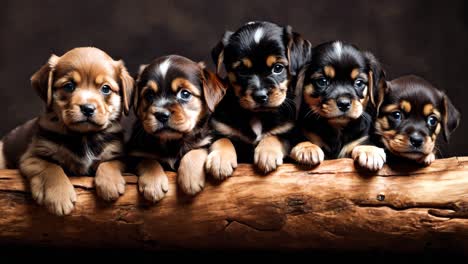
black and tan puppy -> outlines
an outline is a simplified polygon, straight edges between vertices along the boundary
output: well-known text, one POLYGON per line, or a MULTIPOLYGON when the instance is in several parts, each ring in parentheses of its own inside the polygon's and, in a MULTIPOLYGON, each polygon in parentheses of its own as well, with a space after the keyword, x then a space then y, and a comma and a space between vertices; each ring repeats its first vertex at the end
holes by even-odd
POLYGON ((219 73, 223 64, 227 74, 229 85, 227 94, 217 108, 213 117, 212 123, 218 134, 218 140, 212 145, 206 164, 207 172, 219 179, 223 179, 231 175, 237 164, 237 154, 246 162, 253 161, 260 171, 267 173, 274 170, 283 162, 283 158, 289 153, 288 133, 293 129, 296 115, 295 97, 293 85, 300 67, 311 57, 311 44, 296 33, 292 32, 290 27, 281 27, 275 24, 267 22, 249 22, 235 32, 226 32, 223 38, 213 50, 212 55, 219 73))
MULTIPOLYGON (((378 86, 383 76, 383 72, 378 62, 371 53, 360 51, 356 46, 337 41, 322 44, 314 48, 312 61, 302 69, 298 82, 298 90, 302 90, 302 102, 299 116, 298 125, 306 139, 295 146, 291 152, 291 157, 301 164, 312 165, 318 164, 326 158, 330 159, 351 156, 354 148, 368 141, 368 131, 371 126, 373 116, 371 108, 374 97, 374 87, 378 86)), ((374 165, 380 168, 385 161, 385 154, 382 148, 367 146, 360 149, 359 154, 354 158, 365 161, 360 165, 373 169, 374 165)))
POLYGON ((435 157, 436 144, 437 136, 442 132, 446 141, 448 142, 450 135, 457 127, 460 119, 460 115, 457 109, 453 105, 445 93, 437 89, 424 79, 416 76, 404 76, 386 83, 380 90, 382 95, 379 100, 379 113, 375 125, 374 137, 373 141, 387 150, 389 155, 409 159, 427 165, 431 164, 435 157))
POLYGON ((207 149, 210 145, 213 137, 209 124, 209 119, 213 110, 225 93, 225 87, 215 75, 207 70, 203 64, 194 62, 181 56, 172 55, 156 59, 151 64, 141 67, 137 83, 134 106, 138 119, 135 124, 131 138, 128 144, 129 156, 138 158, 135 170, 139 177, 139 189, 147 200, 155 202, 163 198, 168 190, 168 179, 163 169, 163 165, 171 169, 177 169, 179 186, 184 192, 192 195, 198 193, 204 187, 205 177, 204 166, 207 154, 207 149))
POLYGON ((104 52, 96 48, 86 47, 73 49, 60 57, 52 55, 46 64, 31 77, 32 86, 46 103, 46 112, 37 118, 14 130, 3 139, 3 152, 7 168, 18 168, 29 180, 33 198, 54 214, 63 215, 70 213, 77 198, 73 187, 67 175, 96 175, 95 182, 98 194, 106 200, 116 200, 125 190, 125 181, 121 174, 123 166, 119 160, 123 155, 123 131, 119 121, 123 111, 128 112, 130 99, 133 88, 133 79, 128 73, 122 61, 115 61, 104 52))

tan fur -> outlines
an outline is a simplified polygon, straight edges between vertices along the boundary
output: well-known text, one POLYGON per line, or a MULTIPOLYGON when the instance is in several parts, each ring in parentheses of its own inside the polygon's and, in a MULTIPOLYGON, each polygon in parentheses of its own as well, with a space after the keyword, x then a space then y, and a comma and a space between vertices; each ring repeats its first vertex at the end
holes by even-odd
POLYGON ((201 91, 193 84, 188 80, 183 78, 176 78, 172 81, 171 86, 172 90, 175 92, 176 92, 182 89, 186 89, 191 93, 196 96, 200 96, 201 95, 201 91))
POLYGON ((229 81, 232 83, 236 83, 237 79, 235 74, 232 72, 228 72, 227 76, 228 76, 229 81))
POLYGON ((365 145, 361 145, 359 146, 355 146, 351 152, 351 156, 355 162, 356 162, 362 167, 367 169, 371 171, 376 171, 382 168, 386 161, 386 155, 384 149, 375 146, 365 145))
POLYGON ((392 104, 386 106, 382 109, 384 113, 390 113, 396 110, 399 110, 400 108, 400 106, 392 104))
POLYGON ((140 162, 137 168, 138 178, 138 186, 140 193, 142 193, 146 200, 153 202, 157 202, 164 198, 169 189, 168 179, 161 165, 158 161, 150 159, 145 159, 141 162, 140 162))
POLYGON ((253 65, 251 60, 248 58, 244 58, 241 60, 243 64, 246 68, 252 68, 253 65))
POLYGON ((205 180, 205 162, 208 154, 206 149, 193 149, 187 153, 182 157, 178 171, 177 179, 178 185, 185 193, 190 195, 194 195, 200 192, 204 188, 205 180))
POLYGON ((124 169, 124 165, 121 161, 115 160, 101 163, 98 167, 94 181, 97 192, 99 196, 105 200, 109 201, 113 201, 123 195, 125 191, 125 180, 122 175, 124 169))
POLYGON ((402 100, 400 103, 400 108, 407 113, 410 113, 412 108, 411 105, 411 103, 405 100, 402 100))
POLYGON ((365 136, 363 137, 362 137, 349 143, 342 147, 339 154, 338 153, 338 158, 343 158, 350 157, 352 152, 354 148, 360 145, 369 138, 367 137, 369 136, 365 136))
POLYGON ((426 104, 425 106, 424 104, 423 111, 424 116, 428 116, 432 114, 434 109, 434 106, 431 104, 426 104))
POLYGON ((205 166, 207 173, 212 175, 216 180, 222 180, 226 178, 231 176, 237 166, 237 156, 235 148, 231 141, 227 138, 221 138, 213 143, 210 147, 209 154, 207 158, 205 166))
POLYGON ((268 56, 266 60, 266 64, 268 67, 272 67, 277 61, 277 57, 275 55, 271 55, 269 56, 268 56))
POLYGON ((332 79, 335 77, 335 68, 334 70, 333 66, 328 65, 324 67, 324 72, 326 76, 332 79))
POLYGON ((3 143, 4 142, 0 141, 0 169, 7 169, 6 161, 5 158, 3 150, 3 143))
MULTIPOLYGON (((301 164, 308 165, 316 165, 320 163, 324 160, 324 153, 320 146, 308 141, 307 141, 297 144, 291 151, 290 156, 299 163, 301 164)), ((320 140, 322 139, 318 140, 316 141, 322 141, 320 140)))
POLYGON ((232 64, 232 68, 235 69, 239 67, 241 65, 242 61, 237 61, 232 64))
POLYGON ((287 146, 276 136, 267 136, 262 139, 259 143, 255 149, 254 154, 254 163, 258 168, 261 171, 266 174, 276 169, 279 165, 283 164, 283 158, 287 153, 287 146))
POLYGON ((351 71, 351 75, 350 75, 353 80, 357 78, 360 72, 361 71, 357 68, 356 68, 351 71))
MULTIPOLYGON (((149 80, 147 84, 147 87, 151 88, 156 94, 158 91, 158 87, 157 83, 153 80, 149 80)), ((145 91, 145 90, 144 88, 142 91, 142 95, 145 91)))

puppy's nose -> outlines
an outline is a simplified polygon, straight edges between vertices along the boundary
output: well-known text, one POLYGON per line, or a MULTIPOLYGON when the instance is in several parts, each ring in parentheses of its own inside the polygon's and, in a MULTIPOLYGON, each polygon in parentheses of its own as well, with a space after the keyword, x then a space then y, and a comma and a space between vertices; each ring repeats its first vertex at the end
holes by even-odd
POLYGON ((336 101, 338 107, 340 111, 345 112, 347 112, 351 107, 351 100, 349 98, 345 97, 339 97, 336 101))
POLYGON ((90 117, 94 115, 96 108, 96 106, 92 104, 82 104, 84 105, 80 105, 80 109, 84 116, 85 115, 86 117, 90 117))
POLYGON ((424 138, 418 133, 412 133, 410 136, 410 142, 413 147, 418 148, 422 146, 424 141, 424 138))
POLYGON ((163 123, 165 123, 169 120, 170 116, 170 112, 168 111, 164 111, 160 112, 157 112, 155 115, 157 120, 163 123))
POLYGON ((253 98, 257 103, 264 104, 268 102, 268 96, 266 91, 262 90, 261 90, 253 93, 253 98))

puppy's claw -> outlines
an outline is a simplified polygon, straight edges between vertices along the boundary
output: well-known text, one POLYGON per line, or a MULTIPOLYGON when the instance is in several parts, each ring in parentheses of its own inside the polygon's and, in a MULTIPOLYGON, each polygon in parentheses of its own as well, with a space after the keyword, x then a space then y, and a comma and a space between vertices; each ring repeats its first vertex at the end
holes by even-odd
POLYGON ((140 176, 138 182, 139 190, 147 200, 154 203, 159 201, 164 198, 165 194, 167 193, 169 188, 168 179, 166 175, 149 175, 145 174, 140 176))
POLYGON ((290 156, 299 163, 301 164, 310 165, 316 165, 322 162, 323 161, 325 156, 323 150, 318 146, 310 142, 303 142, 298 144, 292 149, 291 154, 290 156))
POLYGON ((208 174, 212 175, 215 179, 219 180, 223 180, 229 177, 233 174, 234 170, 237 166, 237 157, 235 153, 226 152, 218 150, 213 150, 208 156, 206 161, 205 168, 208 174))
POLYGON ((351 155, 354 160, 362 167, 367 169, 371 171, 377 171, 382 168, 386 161, 386 155, 384 149, 378 147, 362 145, 363 146, 358 146, 354 148, 351 155))

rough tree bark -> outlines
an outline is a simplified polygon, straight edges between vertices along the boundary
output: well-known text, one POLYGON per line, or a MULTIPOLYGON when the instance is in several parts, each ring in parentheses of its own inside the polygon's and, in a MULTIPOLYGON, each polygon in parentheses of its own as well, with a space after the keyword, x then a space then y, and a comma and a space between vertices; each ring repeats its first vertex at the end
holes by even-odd
POLYGON ((75 210, 67 217, 52 216, 35 204, 24 181, 16 171, 0 171, 0 243, 90 247, 114 247, 160 249, 200 248, 293 249, 337 249, 357 250, 380 249, 395 251, 416 251, 428 248, 448 247, 463 250, 468 248, 468 156, 435 161, 430 167, 385 167, 377 173, 371 174, 356 170, 352 161, 348 159, 326 161, 315 169, 303 170, 291 164, 282 165, 277 171, 266 176, 257 176, 250 165, 240 165, 232 178, 222 183, 208 182, 203 192, 195 197, 188 197, 176 190, 174 174, 170 174, 170 190, 164 200, 154 205, 147 203, 137 192, 135 176, 127 176, 126 194, 114 203, 106 203, 96 198, 91 177, 74 177, 72 181, 77 191, 78 199, 75 210))

